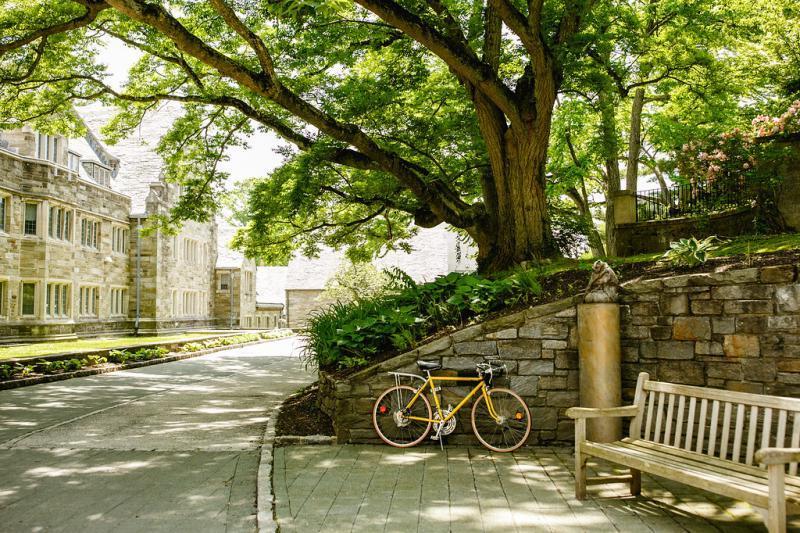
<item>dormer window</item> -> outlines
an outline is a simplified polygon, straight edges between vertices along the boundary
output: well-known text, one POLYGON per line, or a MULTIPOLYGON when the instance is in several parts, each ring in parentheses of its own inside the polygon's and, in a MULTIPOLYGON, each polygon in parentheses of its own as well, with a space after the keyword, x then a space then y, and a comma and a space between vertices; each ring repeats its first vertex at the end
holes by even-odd
POLYGON ((111 172, 109 168, 95 162, 83 162, 83 167, 91 179, 97 183, 106 186, 110 186, 111 172))
POLYGON ((70 170, 77 173, 79 171, 80 163, 80 155, 70 151, 68 154, 68 158, 67 165, 70 170))
POLYGON ((36 153, 38 158, 41 159, 57 163, 58 159, 59 140, 56 136, 41 134, 37 134, 36 139, 36 153))

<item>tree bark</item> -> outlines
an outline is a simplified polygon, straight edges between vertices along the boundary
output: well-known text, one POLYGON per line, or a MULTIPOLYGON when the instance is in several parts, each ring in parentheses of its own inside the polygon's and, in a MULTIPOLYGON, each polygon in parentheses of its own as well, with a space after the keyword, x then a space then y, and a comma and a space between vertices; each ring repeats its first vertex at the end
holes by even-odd
POLYGON ((620 173, 618 161, 619 148, 618 144, 614 101, 609 89, 602 89, 599 94, 599 102, 601 114, 601 138, 605 169, 606 181, 606 251, 609 256, 617 256, 615 211, 615 197, 620 190, 620 173))
POLYGON ((627 162, 626 177, 626 190, 635 194, 638 189, 638 179, 639 161, 641 149, 641 124, 642 112, 645 101, 645 92, 644 88, 637 88, 632 102, 627 162))

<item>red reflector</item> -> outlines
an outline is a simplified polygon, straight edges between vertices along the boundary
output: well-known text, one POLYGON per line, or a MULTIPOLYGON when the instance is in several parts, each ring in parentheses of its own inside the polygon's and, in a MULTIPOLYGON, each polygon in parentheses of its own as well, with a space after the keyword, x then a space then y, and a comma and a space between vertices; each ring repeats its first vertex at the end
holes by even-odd
POLYGON ((381 405, 379 408, 379 412, 382 414, 384 414, 387 412, 387 408, 385 405, 381 405))

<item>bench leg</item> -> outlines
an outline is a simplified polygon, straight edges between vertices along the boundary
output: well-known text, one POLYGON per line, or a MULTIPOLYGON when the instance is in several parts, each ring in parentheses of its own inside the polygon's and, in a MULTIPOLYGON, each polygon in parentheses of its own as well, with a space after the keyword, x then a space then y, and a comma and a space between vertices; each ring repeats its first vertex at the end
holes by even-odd
POLYGON ((767 528, 770 533, 786 533, 786 511, 784 470, 785 464, 769 464, 768 469, 769 493, 769 503, 767 511, 767 528))
POLYGON ((635 496, 639 496, 641 493, 641 471, 634 469, 630 469, 631 480, 630 481, 630 489, 631 495, 635 496))
POLYGON ((581 443, 585 440, 586 430, 586 418, 580 418, 576 420, 575 449, 575 493, 576 499, 581 500, 586 499, 586 460, 581 451, 581 443))

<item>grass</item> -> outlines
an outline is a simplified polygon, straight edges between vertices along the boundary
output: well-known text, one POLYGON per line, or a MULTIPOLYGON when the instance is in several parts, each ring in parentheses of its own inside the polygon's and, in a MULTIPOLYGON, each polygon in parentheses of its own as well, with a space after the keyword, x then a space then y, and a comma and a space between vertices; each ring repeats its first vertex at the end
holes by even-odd
POLYGON ((0 360, 31 357, 38 357, 60 353, 94 350, 113 349, 133 345, 161 342, 181 342, 216 336, 221 334, 206 331, 187 334, 182 334, 155 336, 142 336, 136 337, 132 336, 108 338, 98 338, 42 343, 27 344, 5 347, 0 347, 0 360))
MULTIPOLYGON (((712 257, 726 257, 738 255, 748 255, 763 254, 775 252, 800 249, 800 233, 792 233, 779 235, 761 236, 753 235, 736 238, 723 244, 713 252, 712 257)), ((582 258, 578 260, 561 259, 556 261, 544 268, 543 275, 548 276, 565 270, 576 269, 589 270, 596 259, 592 258, 582 258)), ((646 253, 633 256, 607 259, 610 264, 614 265, 657 261, 666 250, 664 252, 646 253)))

